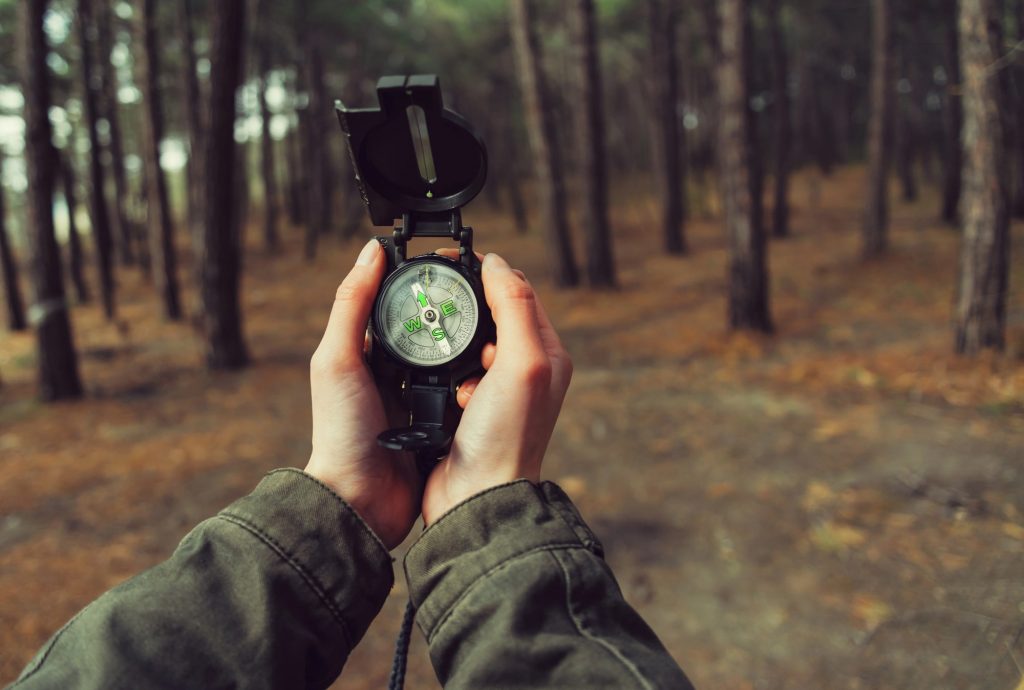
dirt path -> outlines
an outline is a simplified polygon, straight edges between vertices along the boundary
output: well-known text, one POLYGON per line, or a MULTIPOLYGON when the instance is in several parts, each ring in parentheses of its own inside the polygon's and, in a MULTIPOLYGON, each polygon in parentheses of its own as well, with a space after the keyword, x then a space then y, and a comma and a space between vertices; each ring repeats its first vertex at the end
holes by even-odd
MULTIPOLYGON (((554 292, 540 279, 539 288, 577 363, 577 373, 546 464, 548 477, 563 484, 602 539, 621 586, 700 688, 1016 688, 1024 658, 1024 368, 1013 356, 966 363, 949 356, 948 317, 957 239, 931 223, 928 204, 895 208, 894 254, 867 267, 856 261, 857 171, 843 171, 823 188, 821 210, 797 207, 795 238, 772 246, 774 310, 779 332, 772 340, 727 335, 723 328, 724 251, 713 223, 692 223, 694 257, 678 260, 652 256, 640 240, 652 218, 646 206, 616 207, 622 287, 617 293, 554 292)), ((144 286, 125 278, 127 338, 98 319, 94 308, 76 310, 75 325, 91 395, 86 403, 45 408, 32 402, 31 338, 0 338, 0 541, 0 683, 9 681, 49 634, 96 594, 166 556, 190 527, 254 485, 265 469, 302 463, 308 451, 308 365, 335 286, 356 250, 328 249, 311 272, 295 252, 272 261, 253 253, 246 278, 246 326, 257 364, 243 373, 208 377, 198 366, 200 352, 186 326, 159 324, 144 286)), ((383 688, 405 593, 401 578, 384 611, 352 658, 337 687, 383 688)), ((517 239, 503 218, 471 217, 479 236, 535 276, 544 270, 538 239, 517 239)), ((437 688, 419 637, 410 662, 409 688, 437 688)), ((1023 300, 1018 289, 1010 298, 1014 345, 1020 352, 1023 300)), ((1024 284, 1019 257, 1012 285, 1024 284)))

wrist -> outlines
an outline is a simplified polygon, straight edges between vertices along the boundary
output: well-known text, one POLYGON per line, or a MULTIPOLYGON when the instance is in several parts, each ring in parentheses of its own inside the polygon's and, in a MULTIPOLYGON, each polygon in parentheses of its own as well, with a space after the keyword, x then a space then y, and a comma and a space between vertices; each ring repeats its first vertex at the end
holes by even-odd
POLYGON ((395 504, 388 497, 400 498, 396 492, 401 493, 400 487, 386 486, 381 485, 382 480, 373 483, 367 482, 364 478, 343 476, 325 469, 312 459, 303 471, 324 484, 345 501, 345 502, 384 544, 389 551, 398 546, 404 539, 409 527, 398 523, 395 504))

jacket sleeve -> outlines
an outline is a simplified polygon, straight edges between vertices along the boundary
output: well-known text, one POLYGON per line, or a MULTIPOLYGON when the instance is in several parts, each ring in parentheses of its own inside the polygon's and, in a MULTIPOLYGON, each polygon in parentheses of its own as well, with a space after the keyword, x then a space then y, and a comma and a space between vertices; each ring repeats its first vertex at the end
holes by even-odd
POLYGON ((417 622, 427 639, 434 669, 447 690, 468 688, 604 688, 693 690, 690 682, 643 619, 626 603, 604 558, 601 546, 566 495, 553 483, 534 484, 523 480, 486 491, 459 505, 426 530, 404 559, 412 601, 417 607, 417 622))
POLYGON ((323 484, 296 469, 271 472, 254 491, 190 532, 167 561, 109 591, 84 609, 50 639, 11 687, 20 690, 40 688, 325 688, 338 676, 348 655, 380 609, 393 583, 392 563, 386 548, 347 504, 323 484))

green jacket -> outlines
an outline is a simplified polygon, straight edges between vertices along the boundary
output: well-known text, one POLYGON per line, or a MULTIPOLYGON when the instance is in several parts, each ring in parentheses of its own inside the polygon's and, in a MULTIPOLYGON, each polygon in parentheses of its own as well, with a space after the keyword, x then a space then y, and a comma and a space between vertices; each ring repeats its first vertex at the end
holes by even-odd
MULTIPOLYGON (((49 640, 10 688, 325 688, 337 678, 348 656, 382 606, 393 584, 392 562, 385 547, 353 510, 329 488, 296 469, 271 472, 253 492, 189 532, 169 560, 118 586, 86 607, 49 640)), ((446 688, 691 688, 689 681, 639 615, 626 603, 602 555, 601 546, 564 493, 555 484, 519 481, 491 489, 462 503, 425 531, 408 553, 404 564, 410 592, 437 676, 446 688)))

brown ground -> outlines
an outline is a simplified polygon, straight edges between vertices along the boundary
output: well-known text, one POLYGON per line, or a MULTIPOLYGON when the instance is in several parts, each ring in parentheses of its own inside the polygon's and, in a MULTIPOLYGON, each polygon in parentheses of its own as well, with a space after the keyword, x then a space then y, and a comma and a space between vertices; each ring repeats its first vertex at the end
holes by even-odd
MULTIPOLYGON (((577 364, 577 373, 546 464, 547 476, 565 486, 604 541, 622 588, 700 688, 1019 688, 1024 657, 1024 297, 1024 260, 1013 260, 1010 355, 965 362, 950 355, 950 316, 956 265, 957 235, 933 223, 934 200, 895 205, 892 255, 866 265, 857 260, 861 171, 844 169, 811 195, 806 177, 795 185, 795 236, 770 248, 776 337, 730 336, 724 331, 724 244, 717 224, 697 220, 690 225, 693 255, 680 259, 658 256, 653 204, 645 200, 615 206, 621 290, 614 293, 556 292, 546 284, 539 237, 517 238, 504 217, 470 211, 482 250, 498 250, 533 277, 577 364)), ((266 469, 305 462, 309 435, 307 363, 322 330, 335 288, 359 245, 327 245, 313 268, 301 261, 297 233, 287 254, 271 259, 251 250, 245 278, 246 331, 256 364, 239 374, 204 373, 197 341, 187 326, 161 324, 147 289, 128 273, 122 277, 121 330, 102 322, 95 306, 75 309, 74 324, 89 396, 85 402, 44 407, 34 401, 32 337, 0 335, 0 683, 10 681, 48 635, 98 593, 167 556, 188 528, 252 487, 266 469)), ((383 688, 405 595, 401 579, 386 607, 337 684, 352 688, 383 688)), ((409 689, 437 687, 418 636, 410 660, 409 689)))

